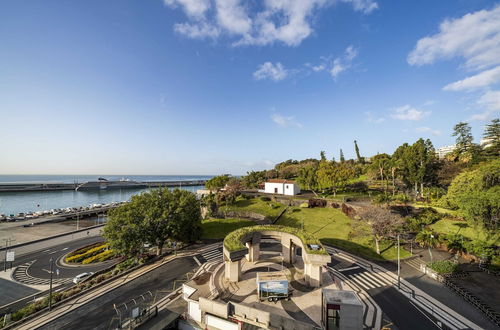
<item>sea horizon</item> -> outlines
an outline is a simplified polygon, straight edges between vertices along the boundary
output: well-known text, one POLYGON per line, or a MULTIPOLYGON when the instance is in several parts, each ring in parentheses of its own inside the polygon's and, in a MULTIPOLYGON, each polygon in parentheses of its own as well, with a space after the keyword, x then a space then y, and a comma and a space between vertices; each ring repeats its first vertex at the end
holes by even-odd
POLYGON ((120 174, 0 174, 0 184, 17 184, 21 183, 26 184, 34 183, 38 184, 43 183, 80 183, 90 181, 95 181, 101 177, 110 180, 117 180, 126 179, 143 182, 160 181, 179 181, 202 180, 208 180, 216 175, 136 175, 130 174, 126 175, 120 174))

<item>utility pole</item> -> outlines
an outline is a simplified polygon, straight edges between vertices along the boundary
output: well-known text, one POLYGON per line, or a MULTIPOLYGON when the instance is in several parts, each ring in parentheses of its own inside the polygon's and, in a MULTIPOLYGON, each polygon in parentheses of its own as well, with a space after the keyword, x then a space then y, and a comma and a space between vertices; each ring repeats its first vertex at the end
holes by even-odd
POLYGON ((52 289, 53 271, 53 259, 51 256, 50 261, 50 279, 49 296, 49 311, 51 310, 52 306, 52 289))
POLYGON ((398 249, 397 253, 398 257, 398 289, 400 289, 400 234, 398 234, 397 237, 397 242, 398 249))

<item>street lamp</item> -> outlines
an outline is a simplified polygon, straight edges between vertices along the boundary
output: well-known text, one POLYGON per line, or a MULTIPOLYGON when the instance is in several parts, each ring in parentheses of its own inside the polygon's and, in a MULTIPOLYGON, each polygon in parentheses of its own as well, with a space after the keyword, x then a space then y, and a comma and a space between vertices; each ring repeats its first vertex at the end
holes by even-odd
POLYGON ((397 246, 398 252, 397 250, 398 262, 398 280, 397 285, 398 283, 398 289, 400 289, 400 234, 398 234, 397 237, 397 246))
POLYGON ((53 271, 53 259, 51 256, 49 263, 50 261, 50 279, 49 296, 49 311, 51 310, 52 306, 52 289, 53 271))

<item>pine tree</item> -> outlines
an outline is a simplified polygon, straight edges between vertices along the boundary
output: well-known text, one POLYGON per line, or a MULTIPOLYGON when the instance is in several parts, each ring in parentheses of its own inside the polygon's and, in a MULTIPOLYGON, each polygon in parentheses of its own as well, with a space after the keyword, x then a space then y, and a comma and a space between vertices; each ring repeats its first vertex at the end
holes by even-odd
POLYGON ((488 140, 488 146, 489 144, 488 151, 499 154, 500 152, 500 119, 496 118, 497 119, 493 119, 489 125, 486 125, 483 137, 488 140))
POLYGON ((342 149, 340 149, 340 162, 345 162, 344 154, 343 153, 342 149))
POLYGON ((453 132, 452 136, 456 137, 456 147, 459 154, 461 154, 469 150, 473 143, 473 137, 471 133, 471 128, 469 124, 464 122, 460 122, 454 126, 453 132))
POLYGON ((359 146, 358 148, 357 142, 358 141, 354 140, 355 148, 355 150, 358 162, 361 162, 359 163, 364 164, 364 159, 365 158, 361 157, 359 150, 359 146))
POLYGON ((321 151, 320 154, 320 159, 321 161, 325 161, 326 160, 325 151, 321 151))

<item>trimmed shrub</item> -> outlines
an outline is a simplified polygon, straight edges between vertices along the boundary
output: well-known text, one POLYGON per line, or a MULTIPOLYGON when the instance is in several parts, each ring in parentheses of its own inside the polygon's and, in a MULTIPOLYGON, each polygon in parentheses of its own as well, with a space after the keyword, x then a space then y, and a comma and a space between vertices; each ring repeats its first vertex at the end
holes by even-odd
POLYGON ((100 245, 90 249, 83 253, 71 256, 66 258, 66 262, 74 263, 78 263, 83 261, 86 259, 99 254, 108 248, 109 244, 100 244, 100 245))
POLYGON ((308 208, 309 207, 309 203, 305 202, 303 203, 301 203, 299 207, 302 208, 308 208))
POLYGON ((449 260, 444 260, 440 261, 436 261, 428 265, 431 269, 435 271, 439 274, 451 274, 457 271, 458 267, 458 265, 453 262, 449 260))
POLYGON ((266 202, 271 201, 271 198, 266 196, 262 196, 261 195, 260 200, 266 202))
POLYGON ((82 261, 82 264, 87 264, 95 262, 102 262, 111 258, 115 255, 113 250, 111 248, 110 250, 106 250, 102 252, 91 257, 87 258, 82 261))

